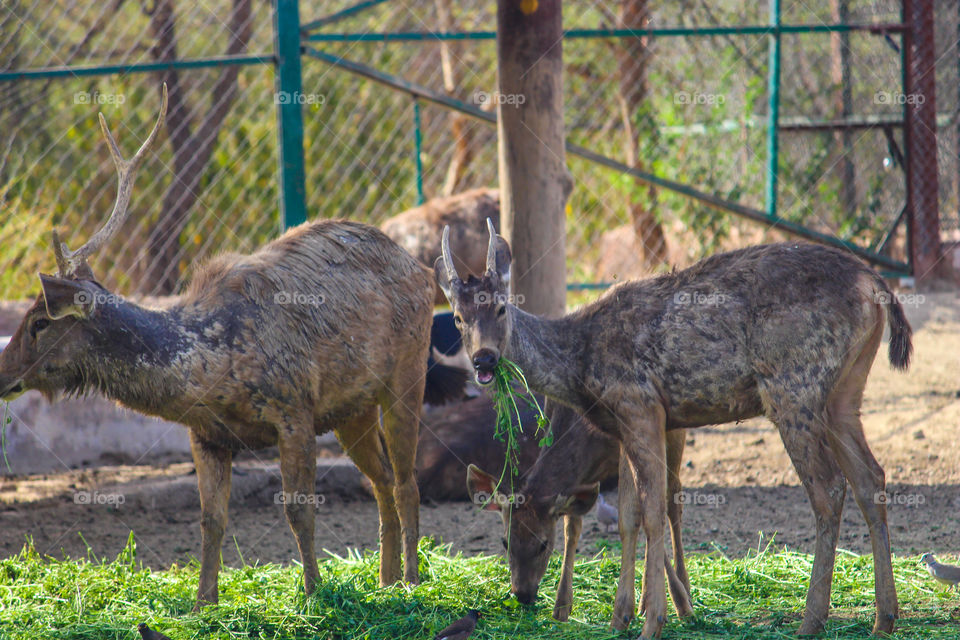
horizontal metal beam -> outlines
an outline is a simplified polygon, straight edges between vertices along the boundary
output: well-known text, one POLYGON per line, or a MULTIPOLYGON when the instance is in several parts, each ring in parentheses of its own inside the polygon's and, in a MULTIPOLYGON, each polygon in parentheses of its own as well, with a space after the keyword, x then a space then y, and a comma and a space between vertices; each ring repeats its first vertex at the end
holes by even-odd
MULTIPOLYGON (((633 177, 640 181, 680 194, 717 209, 729 212, 762 224, 768 225, 797 236, 847 250, 870 262, 898 272, 909 273, 909 265, 873 252, 848 241, 810 229, 799 224, 779 217, 768 216, 764 211, 726 200, 686 185, 639 170, 575 144, 567 142, 565 146, 568 153, 633 177)), ((360 63, 305 46, 304 54, 350 72, 447 108, 455 110, 490 124, 496 124, 496 115, 481 110, 475 106, 360 63)))
POLYGON ((103 65, 75 67, 71 66, 48 67, 6 71, 0 72, 0 82, 66 77, 78 77, 151 72, 169 69, 185 69, 240 65, 275 64, 276 60, 272 54, 254 54, 252 55, 231 55, 130 64, 103 65))
POLYGON ((385 2, 387 0, 366 0, 324 17, 308 22, 301 26, 301 31, 309 31, 341 20, 385 2))
MULTIPOLYGON (((814 33, 855 32, 888 33, 905 31, 908 26, 898 23, 884 24, 846 24, 784 25, 779 26, 763 25, 734 26, 729 27, 622 29, 569 29, 564 32, 564 39, 628 38, 633 37, 671 37, 737 35, 768 35, 814 33)), ((407 31, 403 32, 327 33, 312 33, 306 36, 306 40, 314 42, 391 42, 461 40, 496 40, 496 31, 407 31)))

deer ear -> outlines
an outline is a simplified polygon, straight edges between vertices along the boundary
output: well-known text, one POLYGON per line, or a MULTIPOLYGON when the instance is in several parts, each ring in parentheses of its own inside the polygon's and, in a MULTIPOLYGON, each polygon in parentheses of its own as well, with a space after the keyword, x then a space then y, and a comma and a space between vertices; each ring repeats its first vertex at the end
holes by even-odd
POLYGON ((448 273, 442 255, 436 259, 434 266, 434 271, 436 282, 439 287, 451 305, 453 304, 452 287, 452 280, 456 275, 448 273))
POLYGON ((86 320, 94 312, 97 291, 87 282, 54 277, 39 273, 47 313, 51 319, 55 320, 71 316, 86 320))
POLYGON ((582 516, 589 512, 594 505, 599 494, 599 482, 594 484, 578 487, 567 493, 558 495, 554 506, 552 510, 555 514, 562 515, 569 515, 582 516))
POLYGON ((483 506, 485 510, 500 511, 500 506, 499 501, 495 499, 495 478, 481 470, 477 466, 470 464, 467 469, 467 488, 472 502, 479 506, 483 506))

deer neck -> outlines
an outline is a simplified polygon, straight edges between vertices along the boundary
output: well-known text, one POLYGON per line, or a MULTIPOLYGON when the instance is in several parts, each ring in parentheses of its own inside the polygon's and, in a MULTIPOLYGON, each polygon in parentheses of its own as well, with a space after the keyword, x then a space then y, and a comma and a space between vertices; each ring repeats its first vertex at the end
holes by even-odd
POLYGON ((130 408, 149 414, 164 417, 183 403, 183 382, 188 373, 183 369, 186 356, 192 349, 191 340, 178 310, 150 310, 124 300, 114 304, 105 305, 99 309, 97 343, 79 363, 80 383, 78 389, 72 390, 79 393, 96 390, 130 408))
POLYGON ((536 391, 565 403, 576 403, 578 394, 580 371, 580 355, 578 347, 581 341, 575 326, 564 317, 554 319, 533 315, 511 305, 509 309, 512 313, 512 330, 506 356, 520 367, 530 387, 536 391))

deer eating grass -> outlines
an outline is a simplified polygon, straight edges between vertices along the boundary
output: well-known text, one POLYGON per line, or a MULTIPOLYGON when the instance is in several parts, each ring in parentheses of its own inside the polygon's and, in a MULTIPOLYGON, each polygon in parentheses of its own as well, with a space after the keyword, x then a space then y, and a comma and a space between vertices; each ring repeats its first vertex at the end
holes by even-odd
MULTIPOLYGON (((623 525, 630 529, 638 516, 632 475, 617 441, 592 428, 574 409, 561 405, 553 409, 550 426, 555 442, 541 449, 535 463, 523 473, 517 499, 499 494, 497 478, 474 465, 468 466, 467 485, 470 496, 495 496, 486 503, 485 509, 501 512, 504 530, 503 545, 507 553, 511 576, 511 588, 520 603, 531 604, 535 600, 555 542, 557 521, 562 516, 564 520, 564 541, 563 560, 553 614, 554 619, 566 621, 571 613, 573 600, 572 582, 577 545, 582 527, 582 518, 593 506, 599 495, 600 482, 617 473, 619 460, 619 502, 623 525)), ((675 568, 667 561, 665 565, 672 599, 679 615, 683 617, 692 614, 689 579, 685 568, 681 533, 682 507, 679 473, 685 441, 685 431, 679 429, 667 433, 668 494, 673 498, 668 503, 668 517, 671 529, 675 568)))
POLYGON ((135 171, 158 136, 167 105, 165 86, 160 115, 152 132, 131 161, 124 160, 101 114, 101 126, 119 173, 117 203, 106 224, 80 249, 72 253, 54 237, 58 276, 40 275, 42 291, 0 357, 0 399, 10 399, 31 388, 53 399, 56 395, 99 392, 134 410, 187 425, 201 498, 201 561, 197 605, 217 602, 221 545, 227 521, 232 455, 240 449, 278 445, 285 514, 299 547, 306 594, 313 592, 319 577, 314 550, 316 436, 332 429, 353 461, 372 482, 380 518, 380 583, 384 585, 401 579, 401 545, 405 581, 418 583, 418 491, 413 472, 435 288, 431 273, 377 229, 350 221, 322 221, 300 225, 251 255, 225 254, 213 259, 197 271, 185 292, 158 309, 147 309, 110 293, 98 283, 86 261, 125 221, 135 171))
MULTIPOLYGON (((847 480, 869 528, 873 551, 876 603, 875 633, 892 632, 898 612, 886 515, 884 473, 867 445, 860 418, 863 389, 887 324, 890 330, 889 360, 896 369, 906 370, 911 355, 911 330, 897 298, 877 273, 843 251, 806 243, 786 243, 756 246, 712 256, 683 271, 615 286, 596 301, 555 320, 534 316, 509 303, 511 252, 508 244, 489 224, 486 268, 481 278, 459 279, 446 239, 435 265, 436 280, 451 304, 479 384, 490 384, 500 357, 508 357, 522 369, 531 388, 584 414, 595 426, 619 441, 635 481, 640 519, 647 540, 641 606, 644 638, 659 637, 666 619, 663 538, 667 496, 666 431, 766 416, 775 424, 810 499, 816 519, 815 555, 800 634, 822 632, 828 613, 836 546, 847 480)), ((612 622, 616 629, 625 629, 635 615, 635 556, 639 523, 621 525, 622 563, 612 622)))

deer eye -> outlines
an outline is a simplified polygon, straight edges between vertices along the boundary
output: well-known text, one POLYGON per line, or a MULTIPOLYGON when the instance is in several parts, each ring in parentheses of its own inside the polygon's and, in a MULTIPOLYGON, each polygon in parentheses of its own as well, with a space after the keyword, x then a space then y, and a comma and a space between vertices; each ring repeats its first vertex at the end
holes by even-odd
POLYGON ((33 323, 31 327, 30 332, 31 337, 35 339, 38 333, 49 326, 50 320, 46 318, 37 318, 33 323))
POLYGON ((498 317, 502 317, 504 316, 506 312, 506 308, 505 306, 501 306, 497 311, 497 315, 498 317))
POLYGON ((454 322, 455 326, 459 328, 462 324, 462 319, 459 315, 455 315, 454 318, 454 322))
POLYGON ((541 544, 540 549, 540 553, 542 553, 546 551, 548 546, 548 543, 545 541, 544 540, 541 544))

